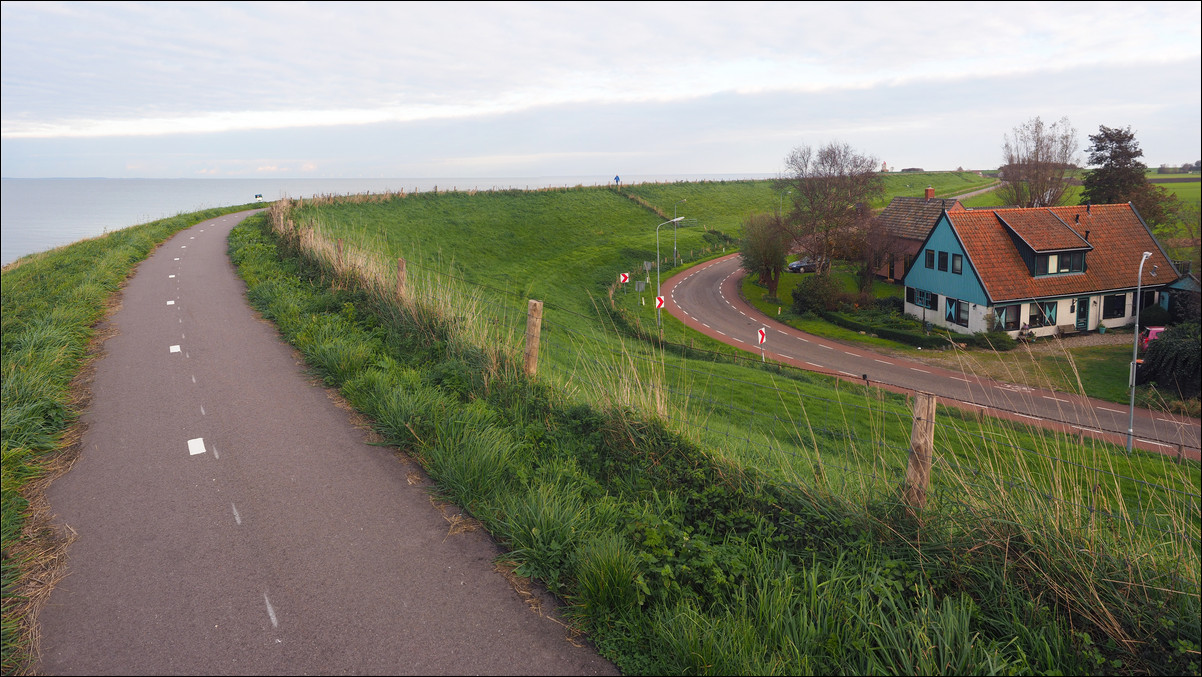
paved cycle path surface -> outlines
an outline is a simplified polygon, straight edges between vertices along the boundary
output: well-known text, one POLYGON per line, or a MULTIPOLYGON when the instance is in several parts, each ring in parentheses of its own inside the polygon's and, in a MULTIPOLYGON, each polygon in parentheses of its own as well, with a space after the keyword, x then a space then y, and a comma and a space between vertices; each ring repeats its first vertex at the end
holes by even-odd
POLYGON ((41 672, 52 674, 618 674, 614 666, 589 648, 569 642, 564 625, 533 610, 493 566, 498 547, 484 532, 450 533, 446 516, 430 502, 424 476, 385 447, 367 445, 365 435, 306 373, 291 349, 245 302, 243 284, 228 261, 226 235, 248 212, 206 221, 176 235, 142 263, 124 290, 122 305, 108 320, 116 331, 97 360, 80 459, 46 494, 57 521, 78 534, 68 550, 67 570, 40 614, 41 672))

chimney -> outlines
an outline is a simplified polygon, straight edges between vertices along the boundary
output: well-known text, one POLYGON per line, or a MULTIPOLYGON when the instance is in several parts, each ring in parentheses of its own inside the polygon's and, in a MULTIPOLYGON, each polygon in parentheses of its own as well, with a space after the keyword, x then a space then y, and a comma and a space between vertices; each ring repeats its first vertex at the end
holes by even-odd
POLYGON ((933 187, 927 186, 925 193, 925 198, 928 200, 934 199, 935 195, 935 191, 934 191, 933 187))

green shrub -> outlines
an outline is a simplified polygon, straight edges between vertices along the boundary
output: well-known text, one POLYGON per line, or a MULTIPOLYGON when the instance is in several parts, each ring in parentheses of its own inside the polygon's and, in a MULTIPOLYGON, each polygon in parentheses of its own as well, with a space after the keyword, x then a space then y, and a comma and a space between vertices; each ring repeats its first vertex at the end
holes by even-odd
POLYGON ((1200 337, 1200 326, 1197 322, 1170 327, 1149 344, 1141 370, 1143 378, 1156 382, 1161 388, 1167 388, 1179 393, 1183 399, 1198 398, 1202 389, 1202 344, 1200 337))
POLYGON ((800 315, 808 311, 832 311, 837 308, 842 298, 842 292, 838 283, 829 275, 810 274, 806 276, 792 291, 793 302, 792 306, 793 312, 800 315))
POLYGON ((822 319, 851 330, 874 334, 880 337, 906 344, 924 348, 940 348, 948 345, 948 337, 938 335, 927 335, 919 332, 861 323, 842 314, 833 312, 817 311, 817 313, 822 319))
POLYGON ((1140 311, 1139 320, 1141 328, 1152 326, 1165 326, 1169 324, 1171 319, 1170 313, 1166 310, 1158 305, 1144 306, 1140 311))
POLYGON ((966 342, 971 346, 983 349, 1003 352, 1012 350, 1017 347, 1017 341, 1004 331, 990 331, 986 332, 978 332, 973 334, 968 337, 966 342))

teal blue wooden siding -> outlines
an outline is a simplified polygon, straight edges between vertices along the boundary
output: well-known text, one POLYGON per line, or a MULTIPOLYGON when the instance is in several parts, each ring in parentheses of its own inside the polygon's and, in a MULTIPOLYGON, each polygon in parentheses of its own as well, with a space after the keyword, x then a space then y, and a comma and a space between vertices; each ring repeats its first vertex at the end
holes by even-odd
POLYGON ((906 286, 937 293, 942 297, 950 297, 985 306, 988 301, 982 284, 966 255, 948 221, 946 215, 942 215, 937 223, 907 274, 904 281, 906 286), (925 267, 926 249, 935 251, 935 267, 929 269, 925 267), (962 256, 962 269, 959 275, 952 272, 953 268, 952 263, 954 255, 962 256), (939 252, 947 252, 948 271, 939 270, 939 252))

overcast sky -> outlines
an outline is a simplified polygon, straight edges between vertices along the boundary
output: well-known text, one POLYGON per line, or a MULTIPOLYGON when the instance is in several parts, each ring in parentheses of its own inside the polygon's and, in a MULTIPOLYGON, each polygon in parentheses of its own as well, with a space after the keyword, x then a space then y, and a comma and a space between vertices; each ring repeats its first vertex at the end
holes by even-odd
POLYGON ((842 141, 895 167, 994 169, 1000 163, 1003 135, 1035 115, 1050 123, 1067 116, 1086 147, 1099 125, 1133 128, 1149 165, 1190 163, 1202 156, 1202 2, 1096 3, 483 3, 2 3, 2 175, 6 177, 472 177, 779 173, 790 148, 842 141))

